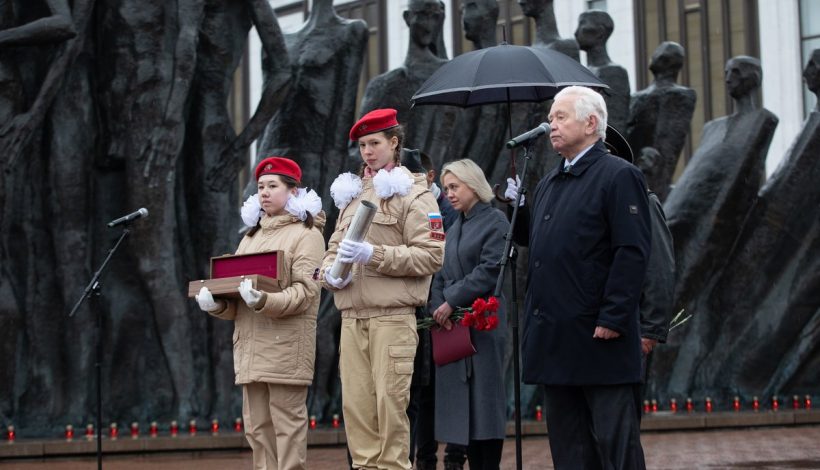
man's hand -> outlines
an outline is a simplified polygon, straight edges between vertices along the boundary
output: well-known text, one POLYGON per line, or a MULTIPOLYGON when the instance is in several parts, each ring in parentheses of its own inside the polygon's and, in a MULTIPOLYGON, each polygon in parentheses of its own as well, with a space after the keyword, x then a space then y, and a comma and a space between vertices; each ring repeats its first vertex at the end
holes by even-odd
POLYGON ((450 315, 453 313, 453 309, 448 302, 444 302, 434 311, 432 315, 434 320, 440 325, 449 331, 452 327, 452 323, 449 319, 450 315))
POLYGON ((595 338, 607 340, 617 338, 621 336, 620 333, 602 326, 596 326, 594 333, 593 338, 595 338))
MULTIPOLYGON (((521 183, 520 179, 518 175, 516 175, 515 179, 507 178, 507 188, 505 191, 505 197, 510 200, 510 204, 513 204, 518 195, 518 193, 521 183)), ((525 203, 525 196, 522 195, 519 206, 523 206, 525 203)))
POLYGON ((655 348, 658 343, 658 339, 641 338, 641 345, 642 351, 644 355, 648 355, 655 348))

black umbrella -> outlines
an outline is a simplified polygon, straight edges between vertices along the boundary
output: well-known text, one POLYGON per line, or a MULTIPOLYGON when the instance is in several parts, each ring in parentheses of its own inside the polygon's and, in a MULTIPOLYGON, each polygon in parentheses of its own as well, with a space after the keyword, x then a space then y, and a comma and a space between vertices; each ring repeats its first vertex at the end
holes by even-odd
MULTIPOLYGON (((512 139, 512 129, 510 104, 514 102, 540 102, 554 97, 560 89, 573 85, 604 89, 608 87, 583 65, 562 53, 548 49, 502 44, 496 46, 465 53, 442 65, 420 88, 411 99, 411 105, 449 105, 464 107, 504 103, 508 103, 508 127, 512 139)), ((513 336, 514 384, 515 394, 516 469, 522 468, 520 395, 519 343, 516 283, 513 282, 510 316, 513 336)), ((501 268, 494 295, 499 297, 502 290, 507 260, 515 273, 514 251, 511 246, 513 228, 517 219, 518 205, 517 199, 513 205, 510 230, 505 238, 506 244, 500 264, 501 268)), ((519 193, 519 199, 525 191, 527 164, 530 156, 525 153, 526 157, 521 179, 522 183, 519 193)), ((511 158, 513 172, 515 172, 514 158, 511 158)))
POLYGON ((609 88, 580 63, 562 53, 548 49, 502 44, 496 46, 465 53, 442 65, 416 92, 411 101, 411 105, 449 105, 468 107, 494 103, 537 102, 552 98, 560 89, 572 85, 578 85, 599 88, 609 88))
MULTIPOLYGON (((609 89, 589 69, 563 53, 550 49, 511 45, 503 42, 499 45, 462 54, 439 67, 411 98, 411 106, 426 105, 447 105, 466 107, 504 103, 508 103, 508 128, 512 139, 512 121, 510 104, 514 102, 538 102, 550 99, 562 88, 574 85, 603 89, 609 89)), ((515 158, 511 158, 511 169, 515 173, 515 158)), ((498 190, 498 185, 493 189, 498 190)))

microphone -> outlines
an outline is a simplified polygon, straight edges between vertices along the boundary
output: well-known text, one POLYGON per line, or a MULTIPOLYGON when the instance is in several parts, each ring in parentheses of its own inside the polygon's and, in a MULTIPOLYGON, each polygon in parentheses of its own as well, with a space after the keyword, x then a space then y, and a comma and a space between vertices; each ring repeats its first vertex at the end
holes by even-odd
POLYGON ((514 138, 506 143, 506 148, 515 148, 536 138, 549 132, 550 128, 549 123, 545 122, 538 126, 514 138))
POLYGON ((121 224, 130 222, 136 219, 148 216, 148 210, 144 208, 140 208, 140 209, 134 212, 127 215, 114 220, 108 223, 107 225, 109 228, 114 227, 121 224))

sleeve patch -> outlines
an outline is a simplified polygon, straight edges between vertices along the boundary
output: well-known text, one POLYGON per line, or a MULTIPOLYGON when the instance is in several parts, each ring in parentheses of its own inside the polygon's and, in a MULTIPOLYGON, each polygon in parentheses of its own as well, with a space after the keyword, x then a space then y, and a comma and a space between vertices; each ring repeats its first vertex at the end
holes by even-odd
POLYGON ((432 213, 428 213, 428 218, 430 225, 431 230, 436 231, 441 231, 443 228, 443 221, 442 217, 440 213, 434 213, 430 212, 432 213))
POLYGON ((438 231, 431 231, 430 234, 431 239, 433 239, 441 241, 445 241, 445 237, 446 237, 445 233, 438 231))

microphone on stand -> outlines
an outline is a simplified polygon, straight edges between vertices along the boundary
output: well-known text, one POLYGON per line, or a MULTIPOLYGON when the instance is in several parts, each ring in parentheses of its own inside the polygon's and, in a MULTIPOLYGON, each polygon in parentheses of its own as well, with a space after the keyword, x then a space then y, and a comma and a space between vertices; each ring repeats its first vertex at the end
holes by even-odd
POLYGON ((114 220, 108 223, 107 225, 109 228, 114 227, 121 224, 130 222, 136 219, 146 217, 149 215, 148 210, 144 208, 140 208, 140 209, 134 212, 127 215, 114 220))
POLYGON ((538 126, 514 138, 506 143, 506 148, 514 148, 537 138, 549 132, 550 128, 549 123, 545 122, 538 126))

